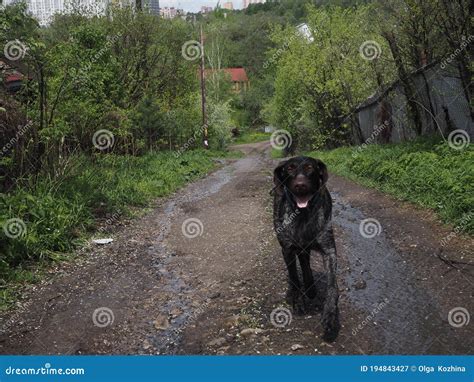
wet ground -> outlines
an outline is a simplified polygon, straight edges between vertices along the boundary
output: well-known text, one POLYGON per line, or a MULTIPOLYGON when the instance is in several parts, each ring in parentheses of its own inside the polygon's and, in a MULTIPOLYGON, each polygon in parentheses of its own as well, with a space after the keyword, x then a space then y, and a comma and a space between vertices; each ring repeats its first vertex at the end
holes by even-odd
MULTIPOLYGON (((302 316, 294 316, 285 304, 286 272, 278 244, 272 232, 270 190, 272 186, 272 170, 276 162, 269 158, 269 143, 241 145, 245 158, 228 162, 207 177, 188 186, 169 198, 157 201, 153 209, 143 217, 117 227, 113 231, 114 242, 104 246, 91 245, 81 250, 76 261, 58 265, 44 282, 26 289, 19 306, 0 318, 0 352, 6 354, 471 354, 474 345, 472 323, 468 322, 474 309, 473 296, 473 239, 455 235, 444 248, 441 243, 455 228, 441 225, 431 213, 336 176, 330 176, 329 188, 334 198, 334 219, 339 262, 340 309, 342 328, 337 341, 327 344, 321 338, 320 313, 315 309, 302 316), (360 227, 367 219, 369 224, 361 235, 360 227)), ((324 291, 324 276, 320 259, 315 257, 312 264, 320 289, 324 291)))

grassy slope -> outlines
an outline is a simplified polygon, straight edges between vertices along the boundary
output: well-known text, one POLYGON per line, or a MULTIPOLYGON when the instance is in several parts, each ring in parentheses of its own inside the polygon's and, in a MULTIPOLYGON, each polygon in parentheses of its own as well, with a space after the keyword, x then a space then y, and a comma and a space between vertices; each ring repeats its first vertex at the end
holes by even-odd
POLYGON ((443 220, 458 226, 461 231, 474 232, 474 149, 472 145, 461 151, 454 150, 445 143, 424 140, 399 144, 382 145, 369 145, 363 150, 356 152, 356 148, 344 147, 329 151, 313 151, 309 155, 320 158, 328 165, 330 171, 393 195, 401 199, 413 202, 436 211, 443 220))
MULTIPOLYGON (((171 153, 157 153, 139 157, 132 157, 108 155, 99 155, 93 159, 84 157, 74 159, 74 164, 61 179, 53 182, 44 176, 35 182, 31 181, 32 186, 25 185, 9 194, 0 194, 0 226, 4 226, 6 219, 17 218, 25 222, 26 232, 18 238, 6 237, 4 230, 0 230, 0 286, 25 281, 31 281, 32 274, 29 270, 49 260, 62 258, 97 229, 97 218, 105 219, 111 216, 119 217, 128 215, 139 207, 146 207, 154 198, 168 195, 186 183, 204 175, 216 166, 215 157, 222 157, 227 153, 197 150, 185 152, 178 159, 171 153)), ((0 288, 5 303, 8 293, 0 288)))

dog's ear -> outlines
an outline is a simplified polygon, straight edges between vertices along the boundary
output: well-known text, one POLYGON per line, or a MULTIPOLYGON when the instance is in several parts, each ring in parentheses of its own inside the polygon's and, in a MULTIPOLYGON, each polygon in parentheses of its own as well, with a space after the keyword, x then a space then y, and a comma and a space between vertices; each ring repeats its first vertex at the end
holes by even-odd
POLYGON ((317 159, 314 160, 317 162, 317 166, 319 175, 320 183, 320 188, 324 186, 328 180, 328 174, 327 167, 321 160, 317 159))
POLYGON ((284 187, 285 177, 284 169, 287 162, 288 161, 283 161, 285 162, 282 162, 275 168, 273 177, 274 187, 273 189, 277 194, 282 195, 284 191, 284 187))

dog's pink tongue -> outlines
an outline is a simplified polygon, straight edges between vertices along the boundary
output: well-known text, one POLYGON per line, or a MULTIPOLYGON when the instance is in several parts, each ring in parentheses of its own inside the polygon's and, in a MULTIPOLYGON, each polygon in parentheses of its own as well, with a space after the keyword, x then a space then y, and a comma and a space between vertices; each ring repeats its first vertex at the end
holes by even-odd
POLYGON ((306 208, 308 204, 307 200, 306 202, 297 202, 298 209, 299 208, 306 208))
POLYGON ((297 197, 296 200, 298 208, 306 208, 308 204, 309 200, 309 198, 297 197))

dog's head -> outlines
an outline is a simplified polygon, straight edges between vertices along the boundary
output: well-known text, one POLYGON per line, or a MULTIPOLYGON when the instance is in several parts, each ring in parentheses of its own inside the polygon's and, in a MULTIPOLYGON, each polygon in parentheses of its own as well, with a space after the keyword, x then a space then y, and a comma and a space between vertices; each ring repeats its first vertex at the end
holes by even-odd
POLYGON ((309 202, 313 197, 317 193, 321 190, 327 181, 328 177, 327 168, 325 164, 320 160, 308 157, 301 156, 289 159, 279 164, 274 171, 274 177, 275 191, 280 194, 284 193, 285 186, 299 208, 306 208, 309 202))

